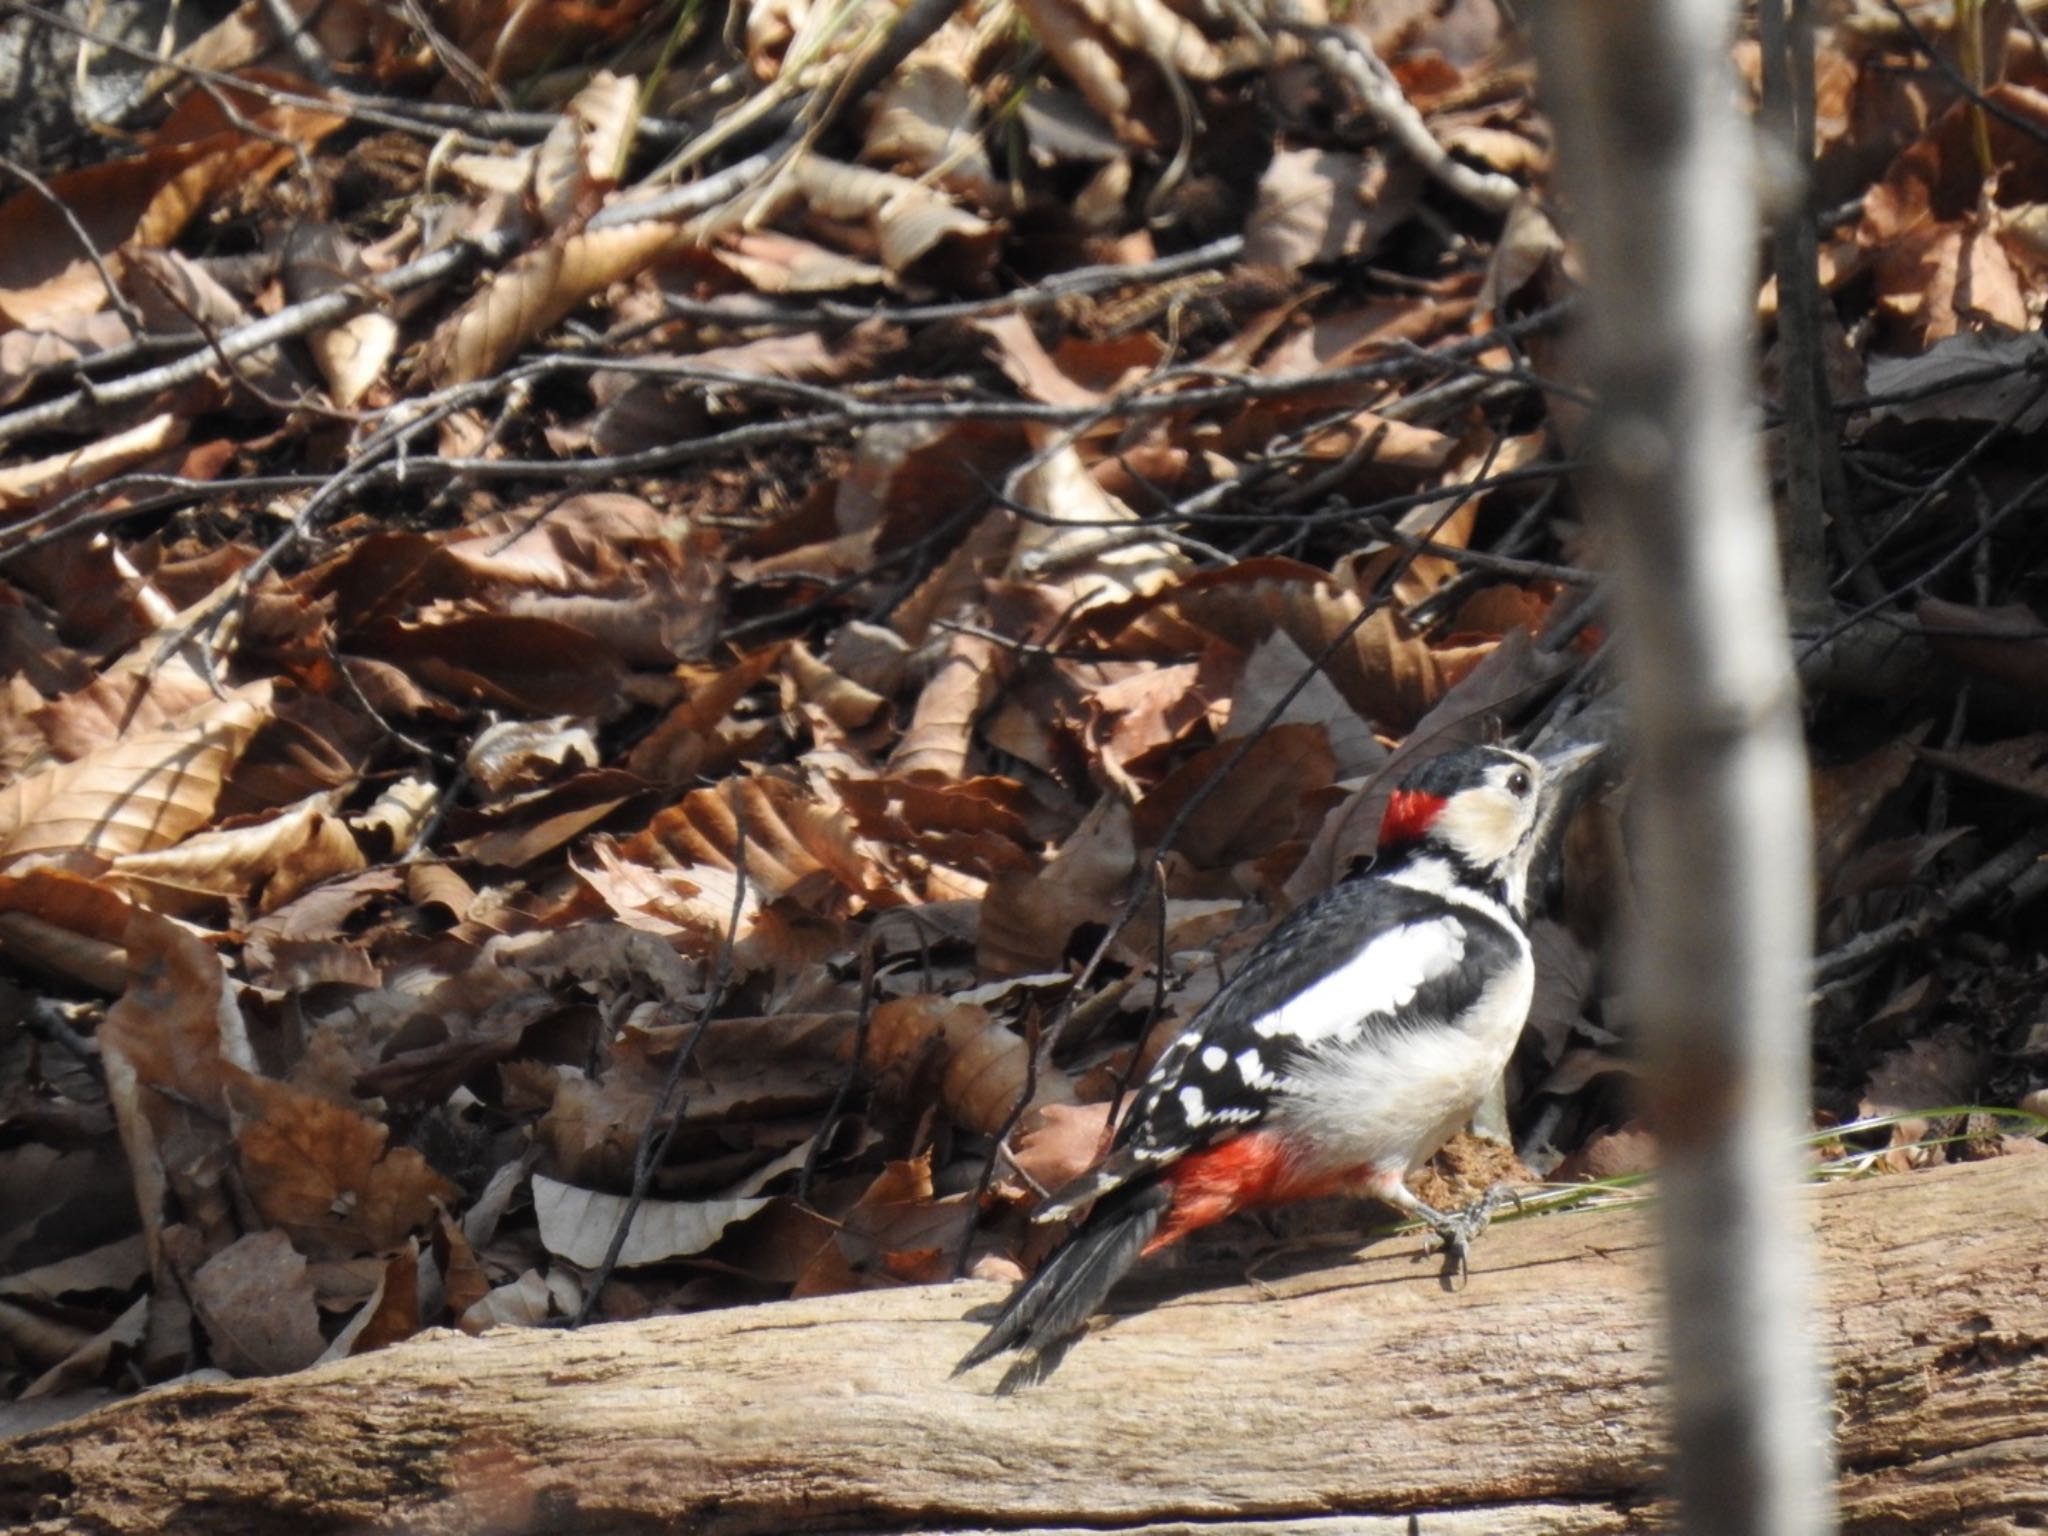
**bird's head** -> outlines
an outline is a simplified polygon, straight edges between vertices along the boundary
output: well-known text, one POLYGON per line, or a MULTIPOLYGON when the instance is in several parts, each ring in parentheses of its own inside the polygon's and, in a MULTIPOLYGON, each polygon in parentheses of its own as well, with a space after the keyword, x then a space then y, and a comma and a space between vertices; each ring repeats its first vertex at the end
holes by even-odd
POLYGON ((1543 759, 1494 745, 1461 749, 1420 763, 1408 770, 1389 799, 1378 836, 1380 861, 1434 857, 1447 861, 1457 876, 1473 884, 1505 886, 1512 905, 1521 906, 1532 861, 1554 824, 1566 789, 1601 750, 1598 746, 1578 747, 1543 759))

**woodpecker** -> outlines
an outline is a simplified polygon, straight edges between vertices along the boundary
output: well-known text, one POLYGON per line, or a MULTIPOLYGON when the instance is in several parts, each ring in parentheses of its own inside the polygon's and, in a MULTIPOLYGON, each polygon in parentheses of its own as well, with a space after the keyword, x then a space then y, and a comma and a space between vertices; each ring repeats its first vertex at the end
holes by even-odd
POLYGON ((1305 905, 1280 922, 1162 1054, 1138 1089, 1103 1164, 1057 1192, 1033 1217, 1043 1223, 1085 1215, 956 1367, 956 1375, 1007 1350, 1022 1353, 997 1390, 1006 1393, 1048 1375, 1123 1273, 1138 1259, 1239 1211, 1339 1193, 1370 1195, 1430 1225, 1456 1264, 1497 1207, 1496 1193, 1458 1213, 1435 1210, 1412 1192, 1406 1178, 1467 1121, 1504 1069, 1528 1017, 1535 977, 1526 917, 1532 868, 1550 842, 1580 771, 1601 749, 1589 745, 1543 759, 1498 747, 1464 748, 1410 769, 1388 800, 1371 869, 1305 905))

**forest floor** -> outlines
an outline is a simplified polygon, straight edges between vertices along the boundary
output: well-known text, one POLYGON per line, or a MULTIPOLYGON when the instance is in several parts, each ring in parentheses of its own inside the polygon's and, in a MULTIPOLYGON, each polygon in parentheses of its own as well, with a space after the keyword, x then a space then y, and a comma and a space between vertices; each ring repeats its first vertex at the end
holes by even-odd
MULTIPOLYGON (((1618 959, 1629 907, 1626 746, 1609 685, 1598 529, 1583 525, 1571 475, 1587 402, 1571 353, 1576 272, 1530 40, 1495 0, 1363 0, 1340 13, 1042 0, 836 7, 443 0, 413 15, 337 0, 283 43, 261 4, 116 32, 60 0, 0 6, 0 81, 20 104, 0 174, 0 1387, 0 1434, 199 1368, 269 1375, 443 1326, 548 1325, 1022 1271, 1044 1248, 1029 1205, 1097 1155, 1113 1101, 1274 920, 1368 856, 1393 771, 1474 739, 1603 736, 1624 747, 1568 836, 1507 1111, 1514 1152, 1466 1140, 1442 1174, 1623 1185, 1656 1161, 1632 1110, 1618 959)), ((1853 4, 1822 28, 1809 96, 1785 95, 1753 34, 1733 54, 1761 121, 1806 123, 1812 174, 1779 201, 1814 230, 1813 283, 1759 286, 1758 430, 1787 514, 1788 585, 1814 765, 1819 950, 1814 1037, 1815 1160, 1839 1176, 2039 1150, 2048 1107, 2048 829, 2047 537, 2048 53, 2028 7, 1853 4), (1823 427, 1802 429, 1779 380, 1805 370, 1823 427)), ((1329 1206, 1293 1232, 1385 1219, 1329 1206)))

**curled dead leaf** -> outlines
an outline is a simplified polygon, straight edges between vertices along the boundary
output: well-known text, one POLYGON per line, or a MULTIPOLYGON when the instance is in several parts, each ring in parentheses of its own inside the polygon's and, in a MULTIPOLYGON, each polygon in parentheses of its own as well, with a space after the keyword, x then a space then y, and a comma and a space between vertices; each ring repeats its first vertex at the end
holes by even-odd
MULTIPOLYGON (((939 1103, 957 1122, 988 1135, 1000 1132, 1025 1089, 1030 1051, 1024 1039, 977 1005, 951 1002, 938 996, 918 995, 886 1001, 874 1010, 862 1064, 871 1074, 937 1070, 939 1103)), ((1030 1104, 1071 1103, 1074 1089, 1062 1073, 1040 1070, 1030 1104)))

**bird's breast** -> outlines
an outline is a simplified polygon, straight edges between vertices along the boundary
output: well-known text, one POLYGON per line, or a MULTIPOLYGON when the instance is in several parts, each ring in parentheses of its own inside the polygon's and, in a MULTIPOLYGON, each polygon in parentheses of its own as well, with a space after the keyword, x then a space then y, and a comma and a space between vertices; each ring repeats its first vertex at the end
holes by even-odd
POLYGON ((1504 1069, 1528 1017, 1534 986, 1534 968, 1526 956, 1488 981, 1471 1007, 1454 1020, 1411 1021, 1360 1031, 1298 1059, 1270 1123, 1293 1147, 1308 1150, 1314 1166, 1370 1167, 1401 1172, 1428 1158, 1467 1120, 1504 1069))

